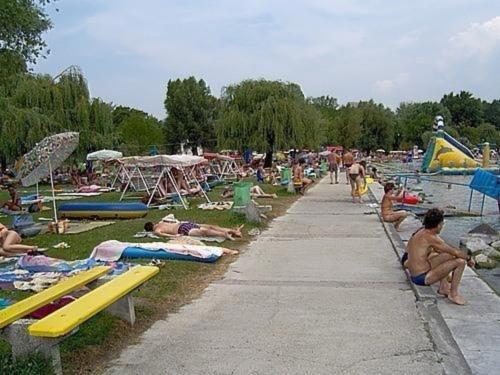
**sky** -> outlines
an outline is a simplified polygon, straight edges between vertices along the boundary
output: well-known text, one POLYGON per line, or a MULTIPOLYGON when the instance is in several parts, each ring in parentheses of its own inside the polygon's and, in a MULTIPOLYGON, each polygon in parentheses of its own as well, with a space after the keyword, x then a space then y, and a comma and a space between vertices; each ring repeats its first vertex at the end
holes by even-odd
POLYGON ((86 77, 92 95, 117 105, 124 105, 143 110, 161 119, 166 116, 164 102, 168 80, 193 76, 206 81, 215 96, 219 97, 223 87, 248 79, 264 78, 298 83, 306 96, 330 95, 338 99, 340 104, 372 98, 394 109, 403 101, 439 100, 446 92, 466 90, 485 100, 500 98, 500 0, 232 0, 58 0, 47 8, 55 26, 45 36, 50 52, 46 59, 41 59, 34 68, 35 72, 57 74, 70 65, 78 65, 86 77))

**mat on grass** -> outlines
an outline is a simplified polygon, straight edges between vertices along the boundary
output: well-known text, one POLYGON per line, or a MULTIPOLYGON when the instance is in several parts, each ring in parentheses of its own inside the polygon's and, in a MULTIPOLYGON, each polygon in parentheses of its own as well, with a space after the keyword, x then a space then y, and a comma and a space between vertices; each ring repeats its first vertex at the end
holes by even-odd
POLYGON ((88 222, 70 222, 70 226, 69 227, 64 234, 77 234, 89 231, 98 228, 110 225, 116 223, 113 221, 90 221, 88 222))

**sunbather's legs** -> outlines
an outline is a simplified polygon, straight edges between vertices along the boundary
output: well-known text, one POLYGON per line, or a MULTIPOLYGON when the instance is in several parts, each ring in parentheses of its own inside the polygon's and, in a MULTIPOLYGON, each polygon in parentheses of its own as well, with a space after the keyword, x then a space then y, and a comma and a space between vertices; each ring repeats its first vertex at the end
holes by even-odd
POLYGON ((22 245, 20 236, 14 231, 8 231, 3 243, 2 248, 2 253, 7 256, 17 255, 23 253, 25 253, 31 250, 35 250, 39 247, 36 246, 22 245))
POLYGON ((231 234, 226 230, 218 230, 206 227, 207 226, 200 226, 200 228, 191 229, 189 232, 189 236, 202 237, 222 237, 228 239, 232 239, 231 234))

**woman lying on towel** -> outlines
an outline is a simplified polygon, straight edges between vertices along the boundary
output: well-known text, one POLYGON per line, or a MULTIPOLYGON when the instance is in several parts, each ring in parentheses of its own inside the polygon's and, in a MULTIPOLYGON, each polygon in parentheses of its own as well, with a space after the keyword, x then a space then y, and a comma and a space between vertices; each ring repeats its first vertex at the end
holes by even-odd
POLYGON ((173 221, 171 222, 161 221, 156 224, 149 222, 145 223, 144 228, 147 232, 152 232, 158 236, 168 237, 180 235, 198 237, 221 237, 230 240, 234 240, 234 237, 242 238, 241 230, 243 225, 234 229, 230 229, 217 226, 203 224, 199 224, 191 222, 183 222, 173 221))
POLYGON ((21 244, 22 240, 20 236, 16 231, 12 230, 8 230, 4 225, 0 224, 0 255, 8 257, 25 254, 27 253, 30 254, 37 251, 39 247, 35 246, 23 245, 21 244))
MULTIPOLYGON (((255 185, 250 188, 250 193, 252 198, 277 198, 277 194, 268 194, 264 192, 260 186, 256 185, 255 185)), ((234 192, 231 187, 226 188, 221 195, 224 198, 231 198, 234 196, 234 192)))

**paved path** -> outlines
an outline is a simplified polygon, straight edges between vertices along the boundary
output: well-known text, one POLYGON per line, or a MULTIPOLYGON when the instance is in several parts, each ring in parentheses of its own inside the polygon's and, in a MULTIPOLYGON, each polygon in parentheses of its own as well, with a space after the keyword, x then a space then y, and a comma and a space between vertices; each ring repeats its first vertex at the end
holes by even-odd
POLYGON ((270 229, 263 233, 231 267, 223 279, 209 286, 202 297, 154 325, 141 338, 139 344, 128 347, 110 366, 107 374, 371 374, 441 374, 442 369, 422 319, 416 307, 415 299, 377 216, 363 213, 371 211, 365 204, 355 205, 350 202, 346 184, 330 185, 325 178, 290 208, 287 214, 274 221, 270 229))

